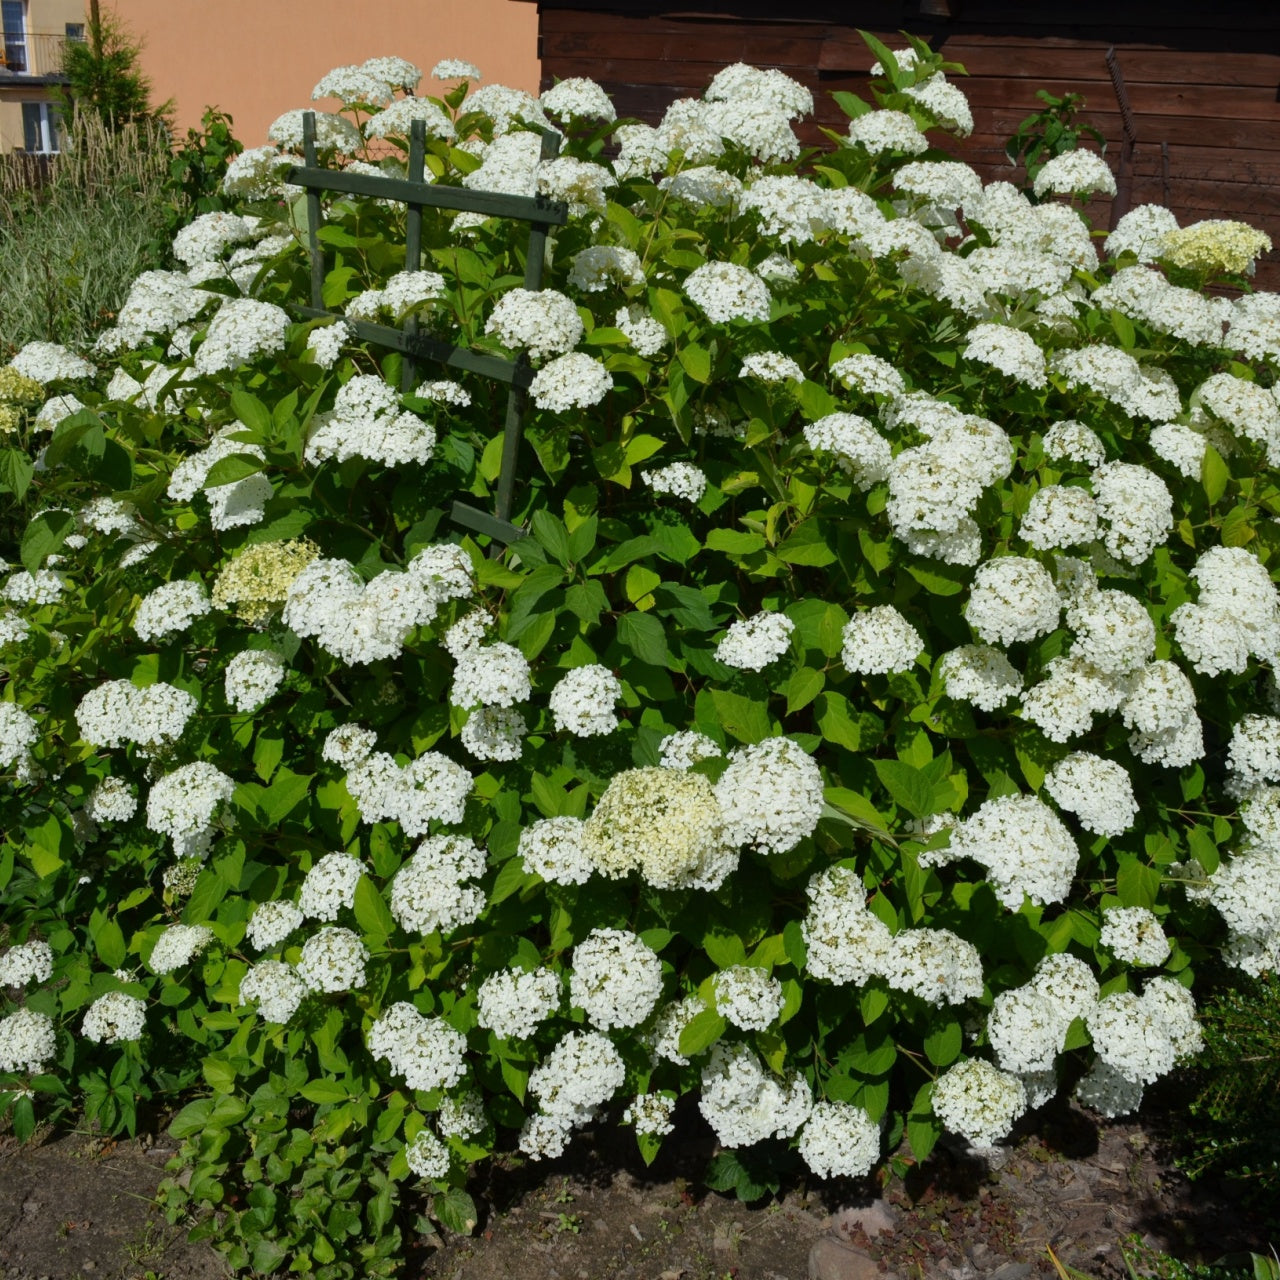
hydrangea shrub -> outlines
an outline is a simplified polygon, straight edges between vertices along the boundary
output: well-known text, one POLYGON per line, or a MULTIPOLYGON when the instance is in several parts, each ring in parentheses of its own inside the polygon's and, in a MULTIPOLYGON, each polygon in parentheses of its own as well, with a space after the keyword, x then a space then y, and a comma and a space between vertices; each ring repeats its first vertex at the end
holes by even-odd
POLYGON ((1106 1116, 1137 1108, 1144 1087, 1198 1050, 1193 973, 1220 960, 1262 973, 1280 957, 1280 721, 1272 672, 1280 638, 1275 585, 1280 307, 1245 275, 1266 239, 1241 224, 1179 225, 1166 209, 1136 208, 1101 245, 1073 203, 1111 182, 1100 157, 1070 152, 1041 169, 1032 198, 945 157, 938 136, 972 127, 966 102, 939 59, 916 41, 896 54, 876 44, 875 106, 843 94, 850 132, 804 155, 793 127, 813 106, 807 90, 777 72, 732 66, 653 127, 618 120, 598 85, 566 80, 538 100, 442 62, 436 95, 408 96, 419 72, 396 58, 333 71, 315 89, 345 103, 317 129, 327 165, 395 175, 420 119, 435 183, 566 200, 572 217, 549 241, 544 291, 526 292, 521 229, 474 213, 425 217, 423 269, 404 271, 404 207, 389 200, 331 197, 322 230, 330 321, 297 318, 309 286, 304 199, 286 183, 302 115, 289 112, 226 175, 243 208, 195 219, 173 246, 185 270, 146 272, 91 354, 33 345, 0 374, 0 483, 31 516, 0 588, 0 815, 5 928, 0 1086, 19 1132, 75 1101, 108 1127, 134 1127, 138 1102, 191 1098, 173 1123, 193 1175, 169 1203, 208 1205, 237 1267, 386 1274, 397 1265, 403 1188, 425 1187, 436 1219, 458 1230, 474 1223, 466 1170, 500 1147, 552 1158, 589 1122, 628 1125, 647 1160, 679 1122, 709 1124, 724 1151, 712 1177, 749 1193, 785 1146, 818 1178, 866 1175, 906 1136, 922 1160, 944 1128, 986 1147, 1063 1089, 1106 1116), (431 367, 402 395, 400 357, 358 341, 344 318, 398 324, 534 366, 514 512, 528 536, 506 547, 451 523, 453 501, 491 505, 501 472, 504 387, 431 367), (563 131, 560 157, 541 162, 541 129, 563 131))

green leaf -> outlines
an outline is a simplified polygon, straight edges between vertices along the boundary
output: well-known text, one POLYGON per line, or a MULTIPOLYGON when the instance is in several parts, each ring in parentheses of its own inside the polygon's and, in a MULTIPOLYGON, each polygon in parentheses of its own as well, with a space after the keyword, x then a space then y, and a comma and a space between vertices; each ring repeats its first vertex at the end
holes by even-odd
POLYGON ((474 1230, 478 1219, 476 1207, 471 1197, 464 1191, 458 1188, 452 1188, 435 1196, 432 1203, 432 1215, 447 1229, 463 1236, 470 1236, 474 1230))
POLYGON ((794 673, 783 689, 787 699, 786 714, 790 715, 811 703, 822 691, 825 685, 825 673, 805 666, 794 673))
POLYGON ((344 1102, 352 1096, 344 1083, 330 1079, 320 1078, 305 1083, 297 1092, 306 1100, 319 1104, 344 1102))
POLYGON ((1209 504, 1214 505, 1222 498, 1231 479, 1230 470, 1219 452, 1210 444, 1206 444, 1201 465, 1201 480, 1209 504))
POLYGON ((209 489, 232 483, 263 470, 264 464, 262 460, 248 453, 236 453, 218 459, 208 471, 203 484, 203 489, 209 489))
POLYGON ((909 1116, 906 1124, 907 1137, 917 1164, 924 1162, 932 1151, 942 1133, 942 1125, 931 1113, 923 1116, 915 1115, 909 1116))
POLYGON ((259 810, 265 823, 272 826, 277 825, 308 796, 313 779, 313 775, 299 775, 286 768, 280 768, 259 803, 259 810))
POLYGON ((824 739, 858 753, 869 751, 883 736, 883 727, 878 719, 870 712, 862 712, 856 718, 852 715, 849 703, 842 695, 828 691, 819 695, 815 704, 817 725, 824 739))
POLYGON ((618 621, 618 639, 621 644, 632 651, 641 661, 653 666, 666 666, 669 660, 666 633, 660 621, 649 613, 631 612, 622 615, 618 621))
POLYGON ((0 449, 0 491, 11 493, 20 501, 25 495, 34 475, 34 467, 25 453, 18 449, 0 449))
POLYGON ((706 349, 697 344, 690 344, 681 348, 677 353, 679 361, 686 373, 698 383, 705 384, 710 381, 712 365, 711 355, 706 349))
POLYGON ((114 970, 123 967, 126 957, 126 946, 123 933, 117 921, 113 919, 104 922, 98 929, 94 937, 94 943, 99 959, 106 968, 114 970))
POLYGON ((209 1116, 212 1110, 214 1099, 204 1098, 193 1102, 182 1108, 169 1124, 169 1132, 173 1137, 181 1139, 201 1132, 207 1127, 209 1116))
POLYGON ((719 721, 725 730, 740 741, 749 744, 757 743, 772 735, 773 727, 766 705, 726 690, 710 689, 710 695, 719 721))
POLYGON ((958 594, 969 586, 969 572, 960 566, 950 566, 937 562, 908 564, 906 571, 932 595, 947 596, 958 594))
POLYGON ((694 1016, 680 1034, 678 1050, 682 1056, 691 1058, 705 1051, 721 1037, 727 1028, 727 1021, 714 1010, 706 1009, 694 1016))
POLYGON ((354 898, 353 909, 357 922, 369 940, 384 940, 394 933, 396 924, 383 897, 368 875, 362 875, 357 883, 354 898))
POLYGON ((918 768, 903 761, 875 759, 872 763, 880 780, 896 803, 913 817, 924 818, 948 809, 956 798, 955 788, 947 776, 951 767, 949 753, 939 757, 918 768))
POLYGON ((253 1271, 260 1275, 271 1275, 278 1271, 289 1256, 288 1251, 274 1240, 263 1236, 256 1236, 253 1245, 251 1257, 251 1264, 253 1271))
POLYGON ((704 933, 701 941, 703 950, 719 970, 746 963, 747 956, 744 944, 737 934, 725 932, 720 925, 704 933))
POLYGON ((1120 312, 1113 310, 1110 314, 1110 323, 1124 350, 1131 351, 1136 344, 1136 333, 1133 325, 1129 318, 1120 312))
POLYGON ((531 521, 531 532, 539 544, 559 563, 567 566, 570 562, 570 538, 565 525, 544 508, 534 512, 531 521))
POLYGON ((948 1066, 958 1058, 963 1046, 963 1032, 959 1020, 953 1020, 924 1037, 924 1048, 929 1061, 940 1068, 948 1066))
POLYGON ((239 421, 258 435, 264 441, 270 437, 273 431, 273 421, 271 412, 264 403, 255 396, 240 388, 232 389, 230 397, 232 409, 239 421))
POLYGON ((1116 890, 1123 906, 1154 909, 1161 879, 1160 873, 1131 855, 1122 855, 1116 879, 1116 890))
POLYGON ((801 526, 777 548, 776 553, 780 559, 789 564, 813 567, 824 567, 835 562, 837 558, 836 553, 826 543, 816 520, 810 520, 801 526))
POLYGON ((20 556, 24 568, 33 574, 43 565, 47 557, 60 551, 66 539, 75 529, 75 516, 69 511, 47 511, 35 516, 30 522, 21 539, 20 556))
POLYGON ((712 530, 706 537, 705 544, 708 549, 721 551, 736 557, 748 555, 764 549, 767 544, 763 535, 755 532, 748 532, 722 528, 712 530))

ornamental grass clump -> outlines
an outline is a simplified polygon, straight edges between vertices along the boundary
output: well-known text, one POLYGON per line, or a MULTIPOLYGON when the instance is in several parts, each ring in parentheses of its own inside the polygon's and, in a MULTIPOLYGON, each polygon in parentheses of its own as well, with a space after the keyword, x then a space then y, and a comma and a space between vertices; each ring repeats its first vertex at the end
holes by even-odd
MULTIPOLYGON (((343 105, 319 131, 323 165, 354 169, 403 174, 411 118, 427 118, 426 163, 435 188, 564 197, 568 221, 547 232, 544 290, 526 288, 527 227, 478 212, 423 211, 423 262, 405 264, 405 208, 389 198, 324 195, 324 318, 305 313, 312 279, 288 152, 228 180, 243 206, 182 236, 187 270, 144 276, 92 357, 39 345, 4 371, 0 481, 23 516, 0 583, 0 883, 4 883, 0 1087, 18 1133, 81 1104, 107 1127, 133 1127, 139 1101, 179 1107, 171 1213, 203 1207, 235 1267, 392 1275, 414 1211, 469 1231, 468 1170, 496 1151, 555 1157, 587 1123, 628 1126, 647 1161, 677 1124, 707 1124, 723 1149, 708 1178, 751 1195, 786 1144, 814 1178, 865 1175, 906 1137, 923 1160, 944 1129, 986 1147, 1060 1092, 1116 1116, 1198 1049, 1194 984, 1219 964, 1266 975, 1280 963, 1280 597, 1277 592, 1280 307, 1271 295, 1203 290, 1240 277, 1241 256, 1187 259, 1168 211, 1133 210, 1098 251, 1073 193, 1105 188, 1099 156, 1048 172, 1041 203, 946 158, 941 145, 970 120, 951 68, 917 41, 897 57, 876 42, 875 105, 841 96, 854 126, 804 166, 794 124, 813 109, 809 92, 780 74, 733 66, 653 127, 614 120, 594 85, 567 82, 540 102, 446 61, 442 96, 408 97, 417 69, 392 58, 340 70, 317 85, 343 105), (370 316, 528 370, 522 440, 504 440, 507 387, 362 340, 370 316), (490 508, 512 494, 510 543, 466 511, 490 508), (563 123, 558 161, 539 159, 550 120, 563 123)), ((300 116, 272 127, 280 148, 298 145, 300 116)))

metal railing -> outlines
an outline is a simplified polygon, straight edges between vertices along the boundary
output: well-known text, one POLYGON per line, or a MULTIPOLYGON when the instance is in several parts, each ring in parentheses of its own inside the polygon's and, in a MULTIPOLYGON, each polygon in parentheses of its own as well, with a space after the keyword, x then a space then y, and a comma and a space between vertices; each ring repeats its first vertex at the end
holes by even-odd
POLYGON ((38 32, 19 33, 6 31, 0 49, 0 67, 14 74, 37 76, 55 75, 61 73, 63 62, 63 50, 68 40, 66 33, 38 32))

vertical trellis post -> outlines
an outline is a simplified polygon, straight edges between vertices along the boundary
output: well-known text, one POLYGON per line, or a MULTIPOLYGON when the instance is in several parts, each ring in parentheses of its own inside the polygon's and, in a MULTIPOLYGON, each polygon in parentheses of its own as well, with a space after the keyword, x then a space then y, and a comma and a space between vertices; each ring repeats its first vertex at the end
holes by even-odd
MULTIPOLYGON (((421 236, 423 204, 410 201, 407 206, 405 270, 418 271, 421 265, 421 236)), ((425 176, 425 121, 418 119, 411 122, 407 177, 410 182, 421 184, 425 176)), ((417 361, 407 353, 402 366, 401 389, 404 394, 412 391, 417 371, 417 361)), ((411 313, 405 320, 404 331, 407 338, 411 338, 418 333, 418 318, 411 313)))
MULTIPOLYGON (((318 238, 318 233, 322 213, 319 188, 308 188, 306 198, 312 306, 318 310, 324 307, 323 294, 324 274, 323 259, 318 238)), ((318 166, 314 112, 306 111, 303 117, 303 137, 304 157, 307 168, 316 170, 318 166)))
MULTIPOLYGON (((514 381, 510 390, 504 427, 503 447, 494 516, 500 521, 509 523, 514 497, 514 488, 525 410, 527 406, 527 388, 514 381)), ((525 289, 536 292, 541 289, 545 258, 547 233, 546 226, 534 224, 530 227, 525 276, 525 289)), ((540 160, 555 159, 559 150, 559 135, 547 130, 542 136, 540 160)), ((528 360, 522 352, 517 363, 527 370, 528 360)))

